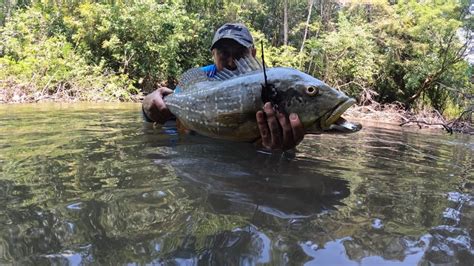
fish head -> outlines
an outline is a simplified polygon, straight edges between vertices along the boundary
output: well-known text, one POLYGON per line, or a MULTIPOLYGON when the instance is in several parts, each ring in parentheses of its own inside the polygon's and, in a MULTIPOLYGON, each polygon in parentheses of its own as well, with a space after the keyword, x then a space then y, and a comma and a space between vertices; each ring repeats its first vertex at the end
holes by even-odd
POLYGON ((279 109, 288 114, 293 113, 297 113, 307 133, 321 133, 332 132, 337 133, 342 132, 344 133, 355 132, 361 129, 361 125, 357 123, 352 123, 345 120, 341 116, 349 107, 356 103, 355 99, 348 96, 344 93, 309 75, 294 69, 281 68, 279 74, 273 75, 274 79, 269 78, 276 90, 273 102, 277 104, 279 109))

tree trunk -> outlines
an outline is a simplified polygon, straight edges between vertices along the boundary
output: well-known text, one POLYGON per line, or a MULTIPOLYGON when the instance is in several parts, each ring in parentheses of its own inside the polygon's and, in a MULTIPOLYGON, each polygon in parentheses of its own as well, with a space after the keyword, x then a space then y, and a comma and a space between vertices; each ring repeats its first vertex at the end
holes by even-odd
POLYGON ((320 13, 321 23, 324 31, 329 30, 330 27, 331 15, 333 11, 337 6, 332 0, 319 0, 320 6, 320 13))
POLYGON ((288 0, 285 0, 284 3, 284 45, 288 45, 288 0))
POLYGON ((309 26, 312 10, 312 8, 314 0, 309 0, 308 14, 306 22, 304 34, 301 47, 300 49, 300 53, 303 52, 304 46, 307 36, 309 26))

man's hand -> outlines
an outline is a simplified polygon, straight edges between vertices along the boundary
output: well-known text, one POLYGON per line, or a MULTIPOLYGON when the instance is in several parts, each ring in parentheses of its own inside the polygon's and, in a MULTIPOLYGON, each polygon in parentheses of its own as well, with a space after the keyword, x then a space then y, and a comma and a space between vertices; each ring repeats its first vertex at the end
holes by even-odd
POLYGON ((171 94, 174 91, 166 87, 160 87, 150 94, 145 97, 142 103, 143 109, 147 117, 156 122, 162 124, 171 119, 172 115, 163 100, 164 96, 171 94))
POLYGON ((267 102, 264 106, 264 111, 257 111, 256 117, 262 141, 262 146, 268 149, 275 150, 279 149, 284 150, 292 149, 302 141, 304 137, 304 131, 303 126, 297 115, 293 113, 289 115, 289 120, 286 115, 273 110, 271 103, 267 102))

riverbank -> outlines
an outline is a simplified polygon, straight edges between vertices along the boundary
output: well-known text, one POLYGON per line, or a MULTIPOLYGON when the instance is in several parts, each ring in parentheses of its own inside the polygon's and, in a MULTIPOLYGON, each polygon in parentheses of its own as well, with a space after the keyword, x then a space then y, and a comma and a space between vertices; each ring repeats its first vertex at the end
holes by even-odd
POLYGON ((59 88, 55 93, 50 93, 46 88, 42 90, 36 90, 28 89, 28 86, 24 85, 12 84, 11 86, 7 86, 0 81, 0 99, 0 104, 9 104, 49 102, 60 102, 64 103, 81 102, 140 102, 143 97, 141 93, 134 95, 121 91, 117 94, 111 93, 105 93, 98 90, 84 91, 75 90, 63 88, 59 88), (2 89, 1 87, 7 88, 9 89, 2 89))
MULTIPOLYGON (((374 121, 379 122, 393 124, 405 127, 418 127, 421 129, 437 129, 444 130, 449 133, 457 132, 461 133, 474 135, 474 130, 472 114, 472 110, 466 111, 456 119, 446 119, 438 112, 434 110, 424 110, 417 112, 407 111, 402 106, 395 104, 381 104, 373 102, 369 105, 356 105, 348 109, 344 116, 349 119, 374 121)), ((140 103, 143 98, 142 94, 135 95, 125 100, 115 99, 100 97, 96 97, 91 101, 91 97, 84 98, 82 97, 72 96, 66 92, 53 94, 28 94, 20 90, 0 90, 0 104, 22 104, 48 102, 70 103, 89 102, 131 102, 140 103)))
POLYGON ((357 120, 365 120, 376 121, 393 124, 397 124, 403 127, 417 127, 421 129, 437 129, 444 130, 449 133, 453 133, 455 132, 474 135, 473 117, 472 116, 473 110, 466 110, 458 117, 454 119, 445 119, 438 111, 425 109, 417 112, 409 111, 405 110, 402 106, 395 104, 380 104, 375 102, 369 105, 357 105, 350 108, 345 112, 345 117, 357 120))

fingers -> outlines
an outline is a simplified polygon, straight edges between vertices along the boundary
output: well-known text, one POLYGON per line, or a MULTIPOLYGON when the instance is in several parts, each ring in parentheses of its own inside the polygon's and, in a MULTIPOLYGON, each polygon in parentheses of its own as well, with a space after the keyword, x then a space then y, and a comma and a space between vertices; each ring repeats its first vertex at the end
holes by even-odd
POLYGON ((169 111, 165 104, 163 99, 164 99, 165 96, 173 93, 173 90, 170 89, 166 87, 161 87, 156 90, 156 94, 154 97, 154 101, 157 108, 160 112, 165 111, 169 111))
POLYGON ((172 116, 172 115, 165 103, 163 99, 165 95, 168 95, 174 92, 170 89, 165 87, 161 87, 156 90, 152 93, 152 104, 150 110, 151 118, 156 122, 162 124, 169 120, 172 116))
POLYGON ((305 132, 303 126, 303 125, 299 118, 297 114, 293 113, 289 115, 289 118, 293 136, 295 142, 295 146, 297 145, 303 140, 305 132))
POLYGON ((289 119, 285 114, 277 112, 273 109, 270 103, 265 103, 263 111, 258 111, 256 115, 258 127, 260 132, 262 142, 262 146, 268 149, 281 149, 286 150, 294 148, 304 137, 304 130, 301 122, 296 114, 291 114, 289 119))
POLYGON ((277 149, 281 148, 282 144, 282 135, 280 125, 277 116, 270 103, 266 103, 264 106, 264 111, 266 116, 268 128, 269 128, 271 137, 271 144, 269 148, 273 149, 277 149))
POLYGON ((270 132, 268 127, 267 122, 265 118, 265 115, 263 111, 258 111, 256 115, 257 123, 260 133, 262 144, 263 147, 270 149, 271 145, 271 137, 270 132))
POLYGON ((154 96, 153 100, 153 104, 159 112, 162 112, 167 110, 167 107, 163 99, 164 95, 162 93, 158 93, 154 96))
POLYGON ((284 150, 290 149, 297 145, 296 144, 294 140, 294 139, 291 125, 286 115, 285 115, 281 113, 277 113, 278 120, 281 127, 281 133, 283 137, 282 146, 280 147, 284 150))
POLYGON ((161 87, 156 90, 158 91, 163 95, 161 96, 165 96, 173 93, 173 90, 170 89, 166 87, 161 87))

